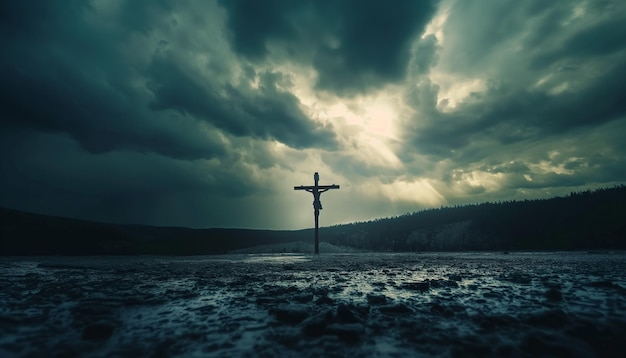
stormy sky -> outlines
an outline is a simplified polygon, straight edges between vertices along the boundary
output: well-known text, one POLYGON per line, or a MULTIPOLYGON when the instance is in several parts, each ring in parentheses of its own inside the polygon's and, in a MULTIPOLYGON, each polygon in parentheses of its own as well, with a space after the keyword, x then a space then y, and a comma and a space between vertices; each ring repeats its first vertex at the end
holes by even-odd
POLYGON ((626 183, 626 1, 477 0, 473 1, 199 0, 2 1, 0 8, 0 149, 0 206, 41 213, 110 222, 175 226, 295 229, 313 226, 312 195, 292 189, 294 185, 311 185, 314 171, 320 172, 321 184, 341 184, 341 189, 322 194, 321 226, 392 216, 427 208, 479 202, 541 198, 626 183))

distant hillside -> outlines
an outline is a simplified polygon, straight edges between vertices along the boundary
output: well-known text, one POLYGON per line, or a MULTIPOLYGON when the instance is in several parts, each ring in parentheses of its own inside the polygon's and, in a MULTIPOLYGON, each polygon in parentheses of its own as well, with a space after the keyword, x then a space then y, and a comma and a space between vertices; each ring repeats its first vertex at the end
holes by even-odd
POLYGON ((195 229, 179 227, 162 227, 135 225, 119 225, 94 222, 28 213, 4 208, 0 208, 0 255, 117 255, 140 254, 176 255, 217 254, 259 245, 277 244, 298 241, 311 236, 303 231, 283 231, 232 229, 195 229))
POLYGON ((470 250, 541 250, 626 249, 626 185, 611 188, 572 193, 568 196, 548 199, 487 203, 426 210, 397 217, 325 228, 321 229, 320 236, 332 244, 377 251, 447 251, 470 250))
MULTIPOLYGON (((572 193, 568 196, 549 199, 502 202, 431 209, 392 218, 320 228, 320 240, 339 247, 376 251, 447 251, 470 250, 571 250, 626 249, 626 185, 612 188, 572 193)), ((312 242, 313 230, 283 231, 235 229, 200 229, 108 224, 28 213, 0 207, 0 255, 120 255, 139 254, 184 255, 216 254, 257 247, 285 248, 294 242, 312 242)))

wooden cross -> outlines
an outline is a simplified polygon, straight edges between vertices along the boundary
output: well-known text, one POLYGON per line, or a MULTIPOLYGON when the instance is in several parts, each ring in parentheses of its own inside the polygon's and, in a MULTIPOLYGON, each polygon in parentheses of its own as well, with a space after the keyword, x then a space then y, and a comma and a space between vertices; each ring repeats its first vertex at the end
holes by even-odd
POLYGON ((319 254, 318 224, 319 220, 319 210, 322 210, 322 206, 321 204, 320 197, 322 193, 331 189, 338 189, 341 187, 338 185, 318 185, 319 179, 319 175, 316 171, 314 174, 314 186, 294 186, 294 190, 304 190, 313 194, 314 199, 313 203, 315 220, 315 254, 319 254))

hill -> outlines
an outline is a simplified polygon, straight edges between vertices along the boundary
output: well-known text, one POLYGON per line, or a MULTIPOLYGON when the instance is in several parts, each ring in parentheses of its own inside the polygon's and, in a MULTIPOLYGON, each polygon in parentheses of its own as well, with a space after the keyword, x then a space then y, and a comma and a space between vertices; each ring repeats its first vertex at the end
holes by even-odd
MULTIPOLYGON (((482 250, 571 250, 626 249, 626 186, 622 185, 612 188, 572 193, 568 196, 548 199, 486 203, 425 210, 392 218, 320 228, 320 239, 337 247, 376 251, 437 251, 482 250)), ((0 207, 0 255, 121 255, 144 254, 173 255, 216 254, 257 247, 272 248, 290 247, 290 242, 312 242, 313 230, 285 231, 238 229, 201 229, 109 224, 28 213, 0 207)))
POLYGON ((384 251, 449 251, 472 250, 571 250, 626 249, 626 186, 620 186, 592 191, 572 192, 569 196, 547 199, 486 203, 426 210, 397 217, 325 228, 319 233, 325 240, 334 244, 369 250, 384 251))
POLYGON ((180 227, 163 227, 136 225, 122 225, 102 223, 29 213, 0 207, 0 255, 121 255, 143 254, 168 255, 218 254, 259 245, 277 244, 298 241, 310 236, 301 231, 281 231, 238 229, 195 229, 180 227))

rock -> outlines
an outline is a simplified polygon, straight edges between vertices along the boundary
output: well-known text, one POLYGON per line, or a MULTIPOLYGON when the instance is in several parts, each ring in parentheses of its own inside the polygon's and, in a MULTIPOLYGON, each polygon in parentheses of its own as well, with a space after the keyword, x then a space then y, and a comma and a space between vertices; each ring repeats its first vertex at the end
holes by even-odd
POLYGON ((559 309, 555 310, 549 310, 541 312, 528 316, 525 320, 525 322, 533 326, 537 327, 560 328, 570 321, 565 313, 559 309))
POLYGON ((435 314, 443 316, 448 318, 454 316, 455 313, 449 308, 439 303, 436 302, 431 305, 431 312, 435 314))
POLYGON ((429 284, 430 288, 438 288, 445 287, 445 284, 443 280, 438 280, 432 279, 434 280, 429 280, 429 284))
POLYGON ((384 313, 398 314, 402 314, 413 313, 413 310, 405 304, 399 303, 399 304, 383 306, 380 307, 379 310, 384 313))
POLYGON ((479 325, 483 329, 488 331, 492 331, 498 329, 513 327, 519 324, 519 321, 515 318, 511 316, 507 315, 480 315, 473 317, 473 321, 479 325))
POLYGON ((510 281, 510 282, 518 284, 528 284, 532 283, 532 277, 529 275, 522 273, 513 273, 509 275, 504 277, 504 280, 510 281))
POLYGON ((275 297, 278 296, 289 296, 295 293, 301 292, 299 288, 295 286, 286 286, 284 287, 274 287, 267 289, 266 288, 266 293, 271 295, 275 297))
POLYGON ((329 292, 330 291, 326 288, 315 288, 312 293, 315 295, 320 296, 327 296, 329 292))
POLYGON ((367 296, 366 296, 368 304, 373 305, 383 305, 387 303, 387 297, 383 295, 377 295, 367 294, 367 296))
POLYGON ((351 324, 341 324, 333 323, 327 327, 326 331, 330 334, 337 336, 341 341, 348 343, 356 343, 365 335, 365 331, 364 327, 360 324, 353 323, 351 324))
POLYGON ((486 298, 493 298, 500 299, 504 297, 504 295, 502 292, 494 291, 488 291, 482 293, 482 296, 486 298))
POLYGON ((428 281, 426 281, 421 282, 403 283, 402 288, 409 290, 421 291, 423 292, 429 290, 430 286, 430 284, 428 281))
POLYGON ((319 337, 325 334, 326 328, 332 322, 333 316, 332 312, 328 311, 328 312, 311 317, 307 318, 303 323, 303 331, 304 335, 311 337, 319 337))
POLYGON ((296 296, 295 297, 294 295, 293 300, 299 303, 303 303, 310 302, 313 300, 313 295, 311 294, 304 294, 296 296))
POLYGON ((451 352, 453 357, 490 357, 495 356, 493 352, 493 347, 486 343, 478 341, 472 341, 464 340, 455 345, 452 347, 451 352))
POLYGON ((317 299, 316 302, 317 305, 330 305, 334 304, 334 300, 330 298, 327 296, 322 296, 317 299))
POLYGON ((522 339, 521 346, 524 355, 529 356, 535 356, 568 357, 576 356, 582 352, 578 351, 578 352, 572 350, 571 346, 571 342, 565 341, 561 338, 555 335, 538 332, 531 332, 522 339))
POLYGON ((358 316, 355 311, 356 311, 353 306, 349 306, 345 304, 340 304, 337 308, 336 314, 336 318, 337 322, 342 323, 358 323, 362 321, 358 316))
POLYGON ((558 289, 553 287, 546 291, 544 295, 549 301, 558 302, 563 301, 563 297, 561 291, 558 289))
POLYGON ((458 287, 458 283, 456 281, 452 280, 431 280, 429 281, 431 289, 432 288, 440 288, 451 287, 453 288, 458 287))
POLYGON ((256 299, 256 303, 259 304, 276 304, 287 303, 287 300, 283 298, 269 297, 260 297, 256 299))
POLYGON ((612 281, 606 280, 602 280, 600 281, 594 281, 587 284, 587 286, 597 288, 611 288, 618 287, 612 281))
POLYGON ((82 338, 84 340, 105 340, 111 337, 114 331, 114 327, 112 323, 103 321, 99 321, 91 324, 85 327, 83 331, 82 338))
POLYGON ((285 306, 285 307, 274 308, 269 311, 279 321, 284 323, 293 324, 297 324, 301 322, 309 316, 308 312, 302 307, 285 306))

